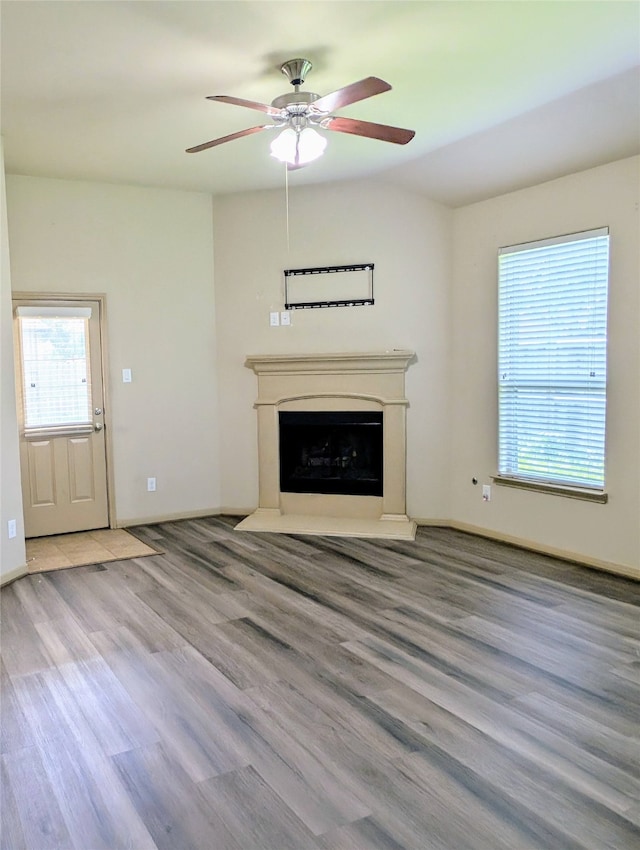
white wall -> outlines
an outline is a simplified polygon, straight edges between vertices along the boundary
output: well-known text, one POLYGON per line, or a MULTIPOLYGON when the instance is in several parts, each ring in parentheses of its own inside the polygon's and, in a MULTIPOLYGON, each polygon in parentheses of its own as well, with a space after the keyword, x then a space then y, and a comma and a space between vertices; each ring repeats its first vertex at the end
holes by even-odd
POLYGON ((255 375, 243 365, 247 354, 337 351, 372 351, 399 348, 415 350, 417 359, 406 375, 408 450, 408 512, 414 516, 435 518, 448 517, 447 494, 449 398, 449 303, 451 211, 411 191, 362 181, 290 189, 288 251, 284 190, 241 194, 214 199, 215 264, 221 403, 221 464, 223 504, 229 508, 252 509, 257 506, 257 445, 256 414, 252 407, 258 390, 255 375), (269 327, 269 311, 284 309, 284 269, 360 263, 374 262, 374 306, 292 310, 290 327, 269 327))
POLYGON ((7 176, 7 191, 13 291, 106 294, 110 413, 115 487, 115 519, 118 524, 219 510, 220 502, 218 463, 217 393, 211 197, 203 194, 16 176, 7 176), (122 384, 122 368, 132 368, 132 384, 122 384), (157 477, 157 492, 147 493, 146 478, 157 477))
POLYGON ((454 216, 454 266, 452 300, 453 313, 451 515, 456 521, 545 547, 628 568, 628 572, 640 576, 640 288, 638 198, 640 185, 639 158, 634 157, 457 210, 454 216), (494 486, 491 503, 482 503, 480 488, 470 484, 474 475, 487 484, 497 469, 497 287, 496 254, 499 247, 609 225, 611 240, 610 292, 608 322, 608 385, 606 487, 610 499, 606 505, 494 486))
POLYGON ((13 348, 11 283, 6 204, 4 165, 2 147, 0 143, 0 382, 0 581, 9 581, 26 570, 26 561, 20 477, 18 432, 16 417, 16 403, 13 360, 13 348), (8 539, 8 520, 16 520, 16 537, 8 539))

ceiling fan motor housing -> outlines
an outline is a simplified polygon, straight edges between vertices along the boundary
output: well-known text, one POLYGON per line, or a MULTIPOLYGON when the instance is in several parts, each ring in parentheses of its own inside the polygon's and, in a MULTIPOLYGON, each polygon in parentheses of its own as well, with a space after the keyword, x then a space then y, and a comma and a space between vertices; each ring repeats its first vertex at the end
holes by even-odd
POLYGON ((291 114, 306 112, 309 105, 321 97, 317 93, 296 91, 297 92, 289 92, 276 98, 271 103, 271 107, 279 109, 285 109, 291 114))

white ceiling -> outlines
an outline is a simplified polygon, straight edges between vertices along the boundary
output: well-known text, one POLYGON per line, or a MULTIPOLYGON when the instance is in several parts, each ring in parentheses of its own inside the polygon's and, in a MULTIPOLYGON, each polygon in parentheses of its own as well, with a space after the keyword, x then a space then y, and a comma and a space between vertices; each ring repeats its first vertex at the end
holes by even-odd
POLYGON ((290 175, 292 185, 373 175, 412 186, 447 204, 460 205, 640 152, 640 5, 636 0, 498 1, 324 0, 320 2, 258 0, 117 2, 2 0, 2 124, 6 171, 12 173, 149 185, 222 193, 283 186, 283 166, 268 155, 272 134, 260 133, 196 154, 185 154, 185 148, 265 122, 262 112, 205 100, 205 95, 226 94, 267 103, 291 88, 278 68, 285 60, 303 55, 315 65, 303 88, 323 95, 371 74, 389 81, 394 90, 340 110, 339 114, 414 129, 417 136, 406 147, 330 132, 324 158, 290 175))

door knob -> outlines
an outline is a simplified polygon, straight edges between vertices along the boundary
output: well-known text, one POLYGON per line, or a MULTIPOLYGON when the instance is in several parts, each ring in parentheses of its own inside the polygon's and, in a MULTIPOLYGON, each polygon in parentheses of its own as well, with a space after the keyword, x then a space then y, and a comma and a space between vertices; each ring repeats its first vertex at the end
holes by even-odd
POLYGON ((102 414, 103 412, 102 408, 96 407, 94 412, 96 416, 98 416, 102 414))
POLYGON ((94 423, 94 430, 97 431, 101 431, 103 428, 103 424, 98 422, 94 423))

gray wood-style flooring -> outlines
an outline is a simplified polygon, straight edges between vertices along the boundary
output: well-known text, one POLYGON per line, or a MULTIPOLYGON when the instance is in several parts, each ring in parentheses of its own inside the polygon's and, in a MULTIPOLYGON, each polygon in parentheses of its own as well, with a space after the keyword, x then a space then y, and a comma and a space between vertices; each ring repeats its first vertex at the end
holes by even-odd
POLYGON ((2 591, 2 850, 441 850, 637 850, 640 846, 640 584, 446 529, 422 528, 413 543, 234 532, 234 518, 218 517, 139 527, 133 533, 164 552, 150 557, 25 577, 2 591))

